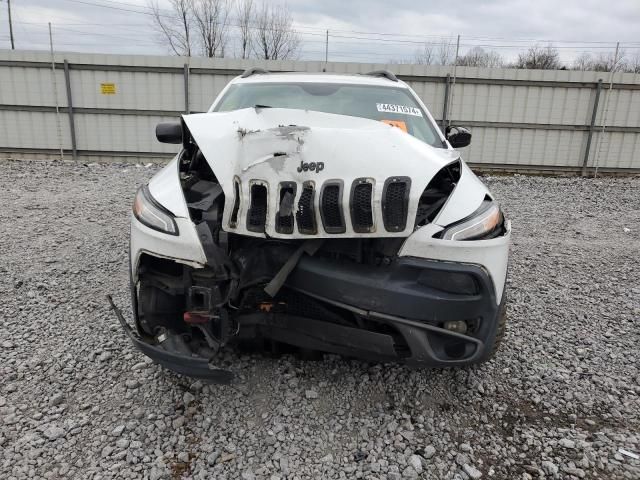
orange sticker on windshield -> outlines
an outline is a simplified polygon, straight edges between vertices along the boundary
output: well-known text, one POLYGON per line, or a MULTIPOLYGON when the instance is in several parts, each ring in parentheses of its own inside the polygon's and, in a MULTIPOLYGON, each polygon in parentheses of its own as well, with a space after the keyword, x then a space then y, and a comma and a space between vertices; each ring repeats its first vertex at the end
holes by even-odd
POLYGON ((382 122, 395 127, 399 128, 405 132, 406 133, 408 133, 407 127, 405 122, 403 121, 393 120, 389 120, 383 119, 382 122))

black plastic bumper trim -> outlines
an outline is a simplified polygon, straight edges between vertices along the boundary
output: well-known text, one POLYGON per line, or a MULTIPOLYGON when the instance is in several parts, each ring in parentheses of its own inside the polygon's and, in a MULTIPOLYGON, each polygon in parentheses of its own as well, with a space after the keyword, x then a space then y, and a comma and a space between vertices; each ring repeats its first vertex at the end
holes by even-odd
POLYGON ((405 257, 400 257, 389 265, 381 266, 366 265, 318 257, 304 256, 287 279, 287 286, 293 289, 368 311, 374 311, 393 316, 435 323, 451 320, 468 320, 478 317, 493 316, 497 310, 493 284, 487 272, 481 266, 405 257), (467 275, 478 288, 472 293, 449 293, 420 283, 420 275, 425 271, 431 271, 443 278, 450 274, 458 274, 467 275))
POLYGON ((241 329, 251 326, 256 326, 264 337, 300 347, 373 360, 397 360, 398 356, 395 350, 393 338, 389 335, 294 315, 280 314, 249 313, 237 317, 241 329))
MULTIPOLYGON (((353 306, 331 300, 299 290, 300 292, 324 302, 353 312, 363 317, 393 326, 399 331, 410 348, 412 356, 404 359, 394 355, 391 359, 419 366, 447 366, 478 363, 486 352, 485 343, 480 339, 448 330, 425 323, 372 311, 363 310, 353 306), (438 356, 435 352, 426 336, 420 334, 421 330, 435 333, 472 344, 476 347, 472 356, 457 360, 445 359, 438 356)), ((354 336, 361 336, 365 333, 371 333, 360 329, 352 329, 354 336)), ((377 361, 386 359, 376 356, 377 361)), ((350 355, 356 355, 355 351, 351 351, 350 355)), ((326 322, 321 322, 325 325, 331 325, 326 322)))

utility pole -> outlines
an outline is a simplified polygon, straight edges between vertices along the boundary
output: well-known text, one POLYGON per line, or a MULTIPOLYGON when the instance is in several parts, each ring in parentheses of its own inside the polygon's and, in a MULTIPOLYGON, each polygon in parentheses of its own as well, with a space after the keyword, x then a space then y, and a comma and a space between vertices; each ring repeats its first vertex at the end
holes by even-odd
POLYGON ((14 40, 13 31, 12 27, 11 6, 11 0, 7 0, 8 8, 8 13, 9 29, 10 33, 11 49, 15 51, 14 40))
POLYGON ((50 45, 51 62, 52 82, 54 93, 56 114, 56 118, 58 138, 60 149, 60 160, 64 160, 64 149, 62 141, 62 133, 60 121, 60 111, 58 99, 58 93, 56 77, 55 66, 55 61, 52 37, 52 29, 50 21, 48 24, 50 45))
POLYGON ((327 28, 326 32, 325 51, 325 65, 328 61, 328 49, 329 35, 329 31, 327 28))
MULTIPOLYGON (((460 40, 460 35, 458 34, 457 38, 456 47, 456 51, 453 69, 453 79, 451 87, 450 99, 449 106, 450 118, 453 111, 454 90, 456 82, 457 66, 459 54, 460 40)), ((448 126, 452 125, 451 124, 451 118, 448 119, 448 126)))
POLYGON ((609 107, 609 102, 613 87, 613 81, 614 73, 617 69, 618 65, 618 59, 620 42, 617 42, 613 62, 609 72, 609 86, 606 97, 604 107, 604 111, 602 115, 602 122, 600 135, 598 137, 595 161, 594 162, 595 166, 594 173, 594 178, 596 178, 598 173, 599 162, 602 146, 604 139, 609 107))

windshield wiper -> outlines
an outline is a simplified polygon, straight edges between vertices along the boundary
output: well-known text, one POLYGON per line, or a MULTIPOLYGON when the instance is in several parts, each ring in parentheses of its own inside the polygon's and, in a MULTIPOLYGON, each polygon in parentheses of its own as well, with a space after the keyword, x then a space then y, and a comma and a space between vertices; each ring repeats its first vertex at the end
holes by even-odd
POLYGON ((273 107, 269 105, 256 104, 255 103, 254 108, 258 109, 267 108, 273 108, 273 107))

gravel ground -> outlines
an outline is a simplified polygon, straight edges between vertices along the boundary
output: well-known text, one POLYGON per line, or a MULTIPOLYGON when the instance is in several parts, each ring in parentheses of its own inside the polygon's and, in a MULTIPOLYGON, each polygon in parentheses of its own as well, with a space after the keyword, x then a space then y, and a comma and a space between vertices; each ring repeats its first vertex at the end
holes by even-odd
POLYGON ((314 362, 286 356, 275 359, 257 354, 231 355, 241 379, 231 386, 210 386, 175 375, 149 362, 127 341, 103 296, 112 292, 118 304, 128 308, 127 252, 128 216, 135 187, 148 179, 157 167, 102 165, 76 166, 58 163, 3 162, 0 171, 0 275, 0 478, 175 478, 264 479, 351 478, 382 479, 419 478, 474 479, 589 478, 640 479, 640 462, 619 450, 640 453, 640 379, 639 358, 640 294, 640 179, 598 179, 514 177, 491 177, 487 180, 513 222, 514 231, 510 271, 507 339, 495 360, 474 369, 416 371, 399 365, 373 364, 331 356, 314 362))

